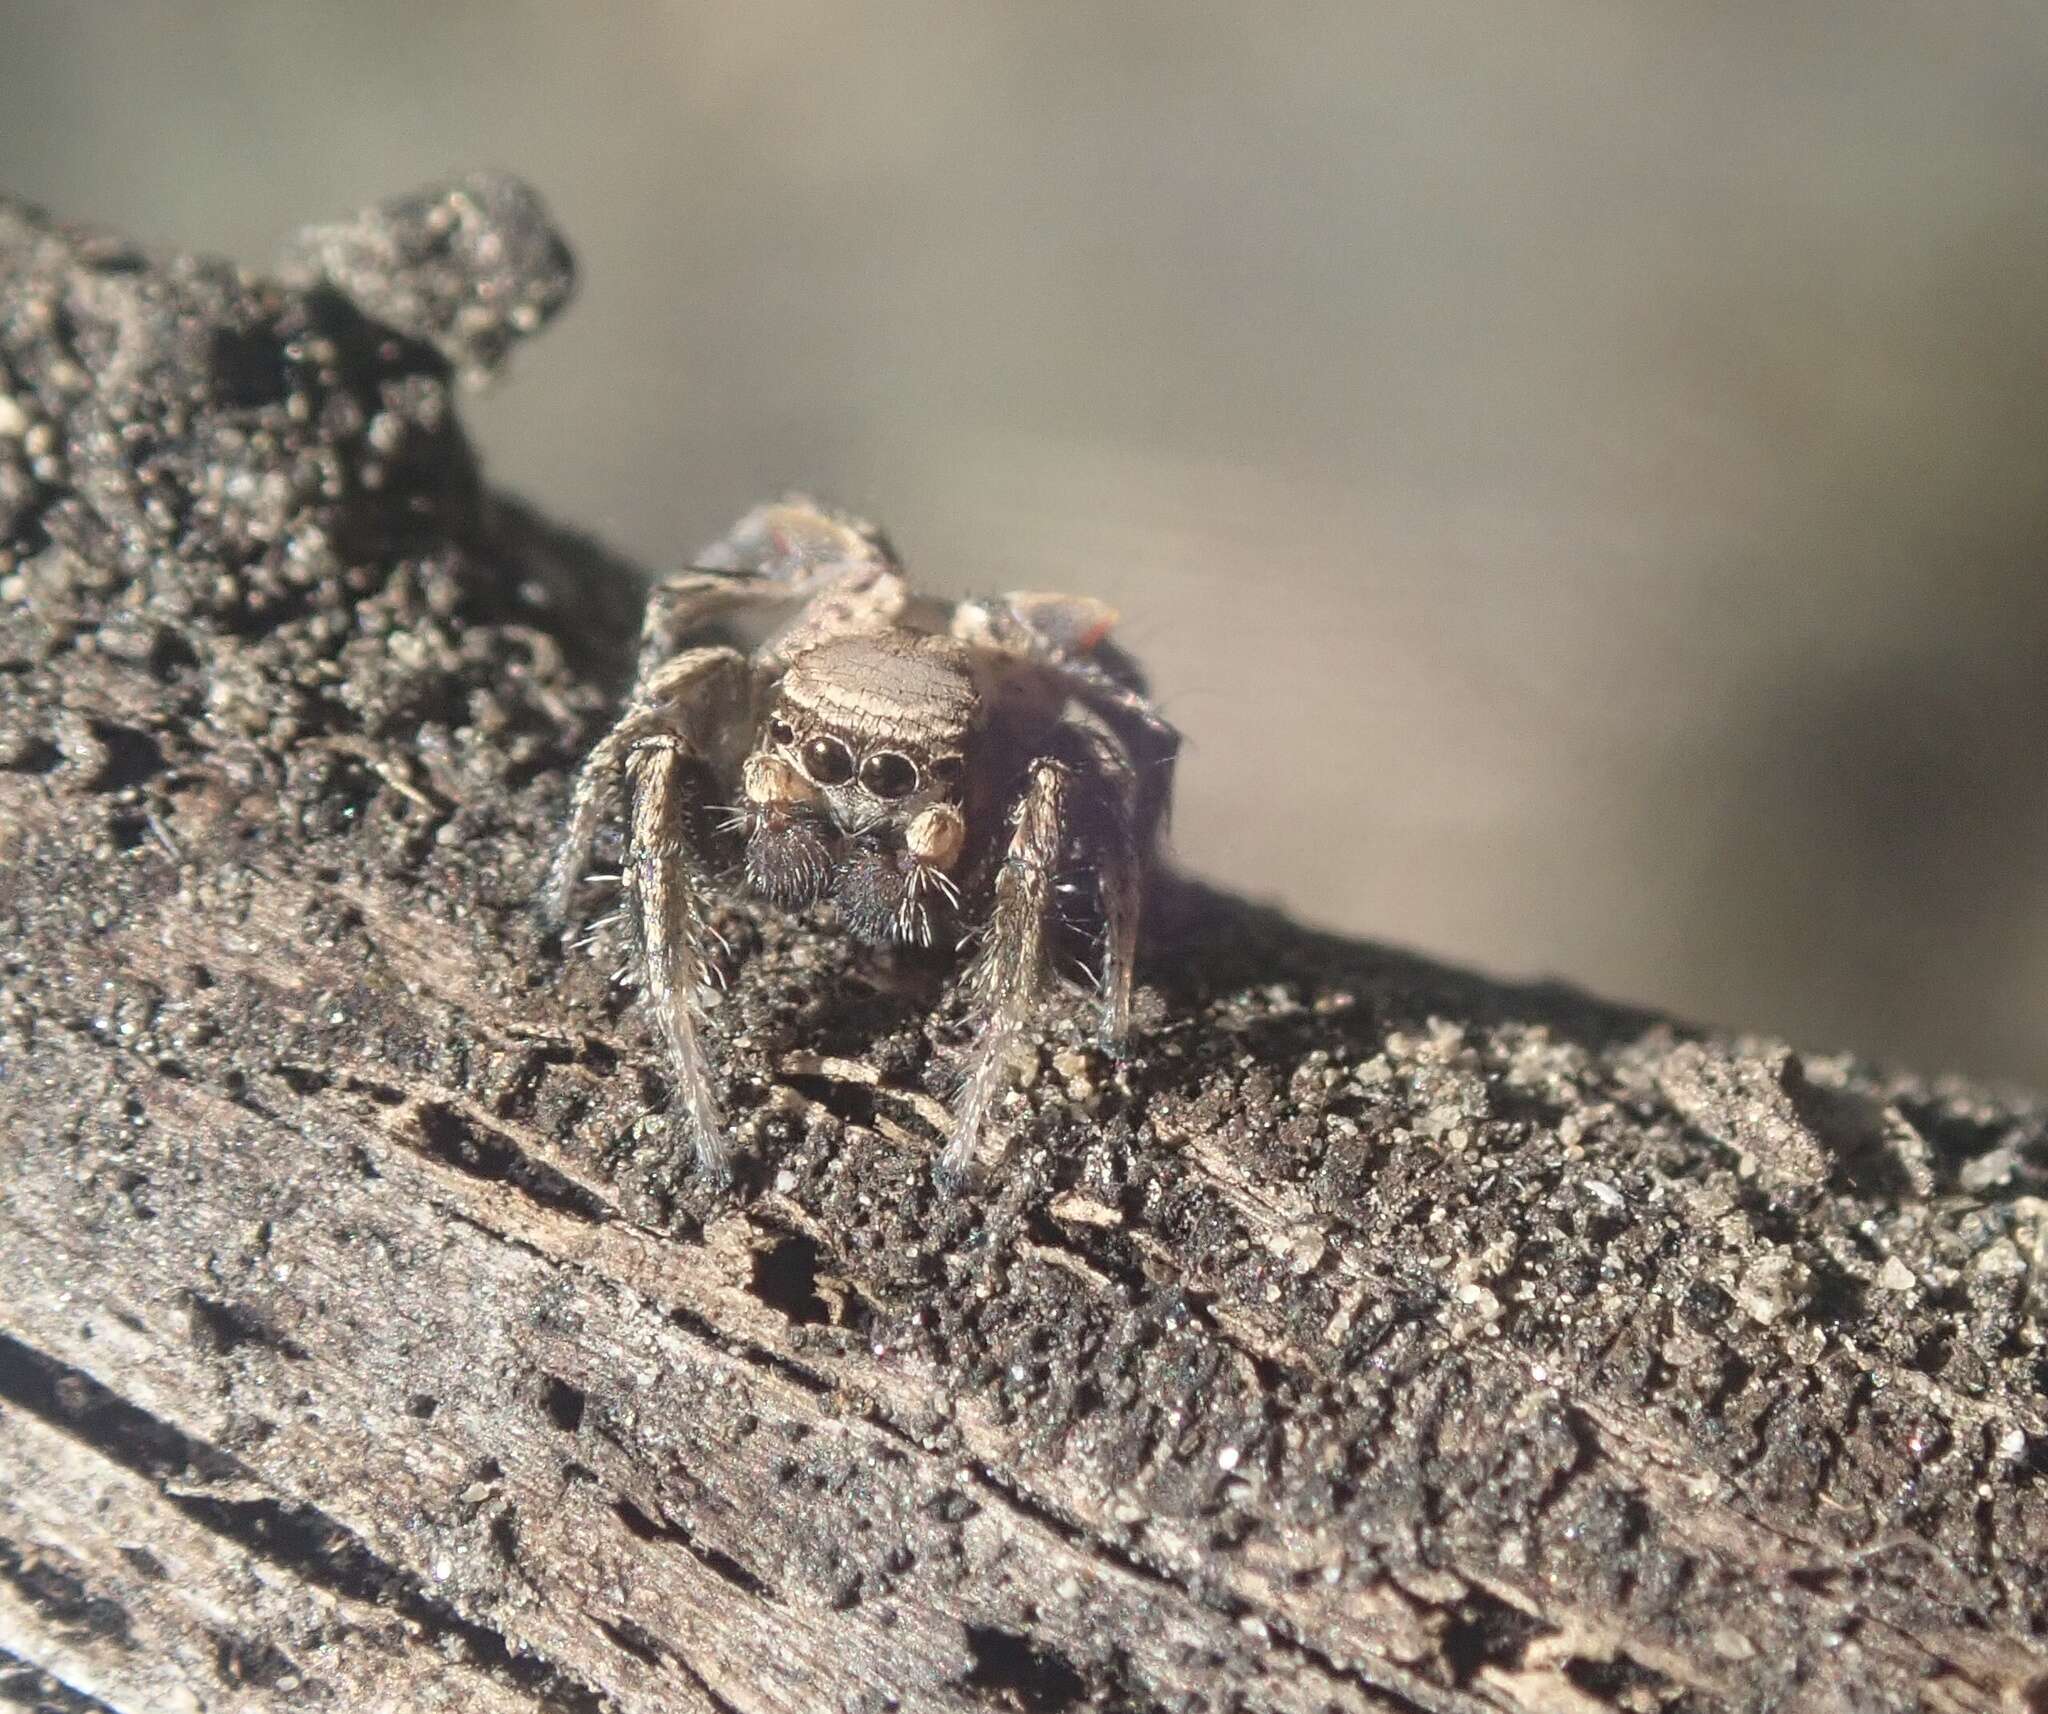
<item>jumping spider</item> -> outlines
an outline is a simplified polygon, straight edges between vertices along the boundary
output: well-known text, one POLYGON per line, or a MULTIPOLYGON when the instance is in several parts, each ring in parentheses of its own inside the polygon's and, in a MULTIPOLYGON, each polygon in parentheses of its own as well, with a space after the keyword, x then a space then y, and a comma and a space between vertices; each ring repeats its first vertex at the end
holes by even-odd
POLYGON ((636 681, 625 711, 584 762, 543 902, 552 922, 565 923, 612 788, 622 774, 632 795, 623 881, 635 933, 638 982, 663 1035, 674 1092, 674 1121, 708 1176, 727 1176, 729 1149, 698 1023, 706 978, 704 895, 713 866, 693 833, 712 783, 741 798, 729 827, 745 836, 745 875, 753 890, 788 908, 833 899, 845 930, 864 942, 930 945, 978 916, 986 921, 967 981, 976 1027, 939 1173, 954 1180, 967 1171, 1014 1045, 1051 982, 1062 874, 1092 870, 1101 926, 1101 1039, 1116 1052, 1128 1033, 1139 912, 1169 803, 1178 736, 1153 707, 1133 663, 1106 640, 1114 612, 1088 597, 1025 593, 951 604, 913 593, 884 537, 870 525, 796 497, 752 511, 695 565, 655 587, 646 610, 636 681), (785 618, 750 655, 705 635, 748 615, 785 618))

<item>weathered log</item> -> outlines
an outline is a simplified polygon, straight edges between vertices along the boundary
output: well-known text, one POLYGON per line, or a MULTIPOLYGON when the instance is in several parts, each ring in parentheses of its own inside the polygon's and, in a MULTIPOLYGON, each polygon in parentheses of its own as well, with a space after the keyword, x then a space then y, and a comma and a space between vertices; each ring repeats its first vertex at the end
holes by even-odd
POLYGON ((1010 1155, 978 1190, 944 1195, 929 1173, 961 1019, 942 968, 876 966, 822 926, 724 903, 731 985, 715 1026, 747 1165, 729 1197, 694 1183, 659 1119, 659 1054, 605 959, 554 945, 529 908, 574 763, 617 692, 635 600, 632 570, 485 489, 451 410, 451 376, 491 365, 567 297, 567 254, 519 185, 473 179, 305 238, 275 283, 64 231, 26 210, 0 212, 0 1637, 7 1696, 53 1709, 1655 1709, 2048 1707, 2048 1106, 1692 1031, 1553 987, 1511 987, 1297 929, 1269 912, 1179 884, 1156 913, 1136 1055, 1112 1065, 1055 1015, 1001 1123, 1010 1155))

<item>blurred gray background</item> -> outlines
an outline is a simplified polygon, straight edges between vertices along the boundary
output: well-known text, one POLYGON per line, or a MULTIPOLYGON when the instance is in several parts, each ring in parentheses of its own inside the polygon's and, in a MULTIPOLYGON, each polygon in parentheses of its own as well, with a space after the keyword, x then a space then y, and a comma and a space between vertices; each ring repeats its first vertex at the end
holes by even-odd
POLYGON ((538 183, 580 255, 581 301, 471 416, 494 476, 653 565, 678 560, 756 498, 801 484, 884 519, 918 570, 947 590, 1063 586, 1109 596, 1190 740, 1176 838, 1188 865, 1328 925, 1830 1046, 2048 1083, 2048 385, 2048 11, 2022 4, 1765 3, 919 4, 93 4, 0 0, 0 185, 77 217, 260 264, 287 232, 460 167, 502 164, 538 183))

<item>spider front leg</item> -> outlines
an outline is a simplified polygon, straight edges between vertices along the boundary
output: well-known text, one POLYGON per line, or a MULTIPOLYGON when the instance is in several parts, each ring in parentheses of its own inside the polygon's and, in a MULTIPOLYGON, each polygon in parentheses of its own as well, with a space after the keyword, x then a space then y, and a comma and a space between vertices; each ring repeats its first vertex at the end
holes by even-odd
POLYGON ((1032 765, 1026 787, 1012 814, 1013 833, 994 887, 994 902, 985 946, 968 979, 969 991, 985 1016, 969 1056, 954 1118, 952 1137, 937 1166, 941 1181, 958 1183, 968 1174, 987 1115, 1006 1080, 1009 1056, 1047 986, 1049 933, 1056 870, 1066 838, 1070 768, 1060 760, 1045 757, 1032 765))
POLYGON ((1114 610, 1090 598, 1028 591, 959 604, 951 629, 960 639, 1028 659, 1046 671, 1096 720, 1112 732, 1135 782, 1130 798, 1133 835, 1144 863, 1150 865, 1171 804, 1174 772, 1182 737, 1152 702, 1134 662, 1107 639, 1116 617, 1114 610))
POLYGON ((663 732, 705 732, 725 706, 737 706, 745 695, 746 661, 735 649, 716 647, 689 650, 663 662, 643 676, 619 722, 592 748, 573 786, 569 816, 542 888, 541 906, 545 921, 558 929, 567 923, 576 886, 582 878, 611 792, 637 742, 663 732))
POLYGON ((749 699, 746 658, 730 648, 704 648, 679 654, 647 675, 620 721, 596 744, 576 782, 568 822, 544 888, 543 907, 552 922, 564 922, 608 798, 622 773, 631 787, 632 809, 624 884, 635 927, 642 989, 663 1037, 678 1108, 705 1172, 721 1179, 728 1173, 724 1131, 697 1026, 697 994, 706 973, 703 944, 707 932, 690 836, 695 809, 691 784, 701 774, 700 764, 749 699))
POLYGON ((674 734, 644 737, 633 744, 626 763, 633 801, 625 882, 636 933, 642 994, 662 1033, 672 1081, 676 1120, 694 1145, 700 1171, 716 1183, 730 1181, 730 1166, 724 1126, 699 1031, 699 994, 709 975, 703 951, 707 932, 695 855, 690 842, 690 822, 696 807, 688 787, 699 760, 693 746, 674 734))
POLYGON ((1104 1050, 1120 1058, 1126 1047, 1131 1013, 1136 951, 1145 880, 1145 851, 1140 832, 1142 792, 1135 768, 1118 735, 1091 714, 1076 715, 1061 731, 1075 770, 1073 822, 1096 872, 1103 923, 1100 1040, 1104 1050))

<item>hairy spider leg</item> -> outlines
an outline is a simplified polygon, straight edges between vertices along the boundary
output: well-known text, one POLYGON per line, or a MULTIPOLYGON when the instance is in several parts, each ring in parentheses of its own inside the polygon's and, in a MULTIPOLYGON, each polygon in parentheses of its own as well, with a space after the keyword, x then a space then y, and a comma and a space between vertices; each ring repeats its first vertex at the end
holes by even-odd
POLYGON ((699 1032, 699 994, 709 976, 703 948, 707 933, 700 876, 688 834, 688 820, 695 807, 688 786, 692 764, 702 759, 692 744, 672 733, 644 737, 633 743, 626 763, 633 798, 626 872, 627 894, 637 932, 642 994, 653 1011, 664 1040, 673 1088, 672 1124, 693 1143, 700 1172, 718 1183, 730 1180, 730 1168, 724 1125, 699 1032))
POLYGON ((635 683, 636 691, 712 622, 747 611, 801 598, 804 590, 768 580, 753 571, 726 571, 692 566, 657 580, 650 590, 644 612, 635 683))
POLYGON ((705 740, 747 707, 751 693, 748 662, 736 649, 719 647, 688 650, 665 662, 647 677, 619 721, 594 748, 576 782, 568 824, 548 879, 544 903, 554 921, 564 920, 609 793, 622 772, 630 785, 632 802, 624 885, 637 936, 640 985, 664 1039, 679 1117, 693 1141, 704 1171, 720 1178, 729 1172, 722 1124, 697 1027, 698 994, 709 973, 699 860, 688 834, 697 805, 691 789, 711 755, 705 740))
POLYGON ((969 1054, 954 1114, 953 1134, 937 1166, 940 1180, 958 1183, 970 1170, 981 1130, 1007 1076, 1007 1059, 1047 986, 1049 925, 1056 871, 1066 836, 1070 768, 1058 758, 1045 757, 1031 764, 1027 783, 1012 812, 1013 833, 994 884, 994 902, 984 945, 967 982, 985 1014, 980 1034, 969 1054))
POLYGON ((1100 1040, 1105 1050, 1121 1056, 1129 1031, 1136 950, 1145 877, 1146 852, 1139 835, 1140 798, 1138 776, 1122 738, 1097 713, 1085 707, 1059 728, 1060 749, 1073 768, 1071 822, 1085 840, 1096 871, 1103 921, 1100 1040))
MULTIPOLYGON (((1134 833, 1143 861, 1152 862, 1170 810, 1174 775, 1183 736, 1161 715, 1149 695, 1111 671, 1102 659, 1064 656, 1048 664, 1075 700, 1098 716, 1116 733, 1124 748, 1133 777, 1132 811, 1134 833)), ((1121 655, 1107 648, 1098 653, 1121 655)))
POLYGON ((956 637, 1032 661, 1074 700, 1095 713, 1115 732, 1126 750, 1135 778, 1133 805, 1134 834, 1142 862, 1150 865, 1171 804, 1173 776, 1183 738, 1150 698, 1135 662, 1107 639, 1108 610, 1090 599, 1018 592, 960 604, 952 628, 956 637))
POLYGON ((569 814, 542 890, 544 918, 558 929, 568 921, 576 887, 588 866, 589 854, 612 791, 635 744, 659 733, 693 737, 713 729, 716 714, 747 695, 748 667, 744 656, 729 647, 711 647, 685 651, 661 663, 641 681, 617 723, 593 747, 574 783, 569 814))

